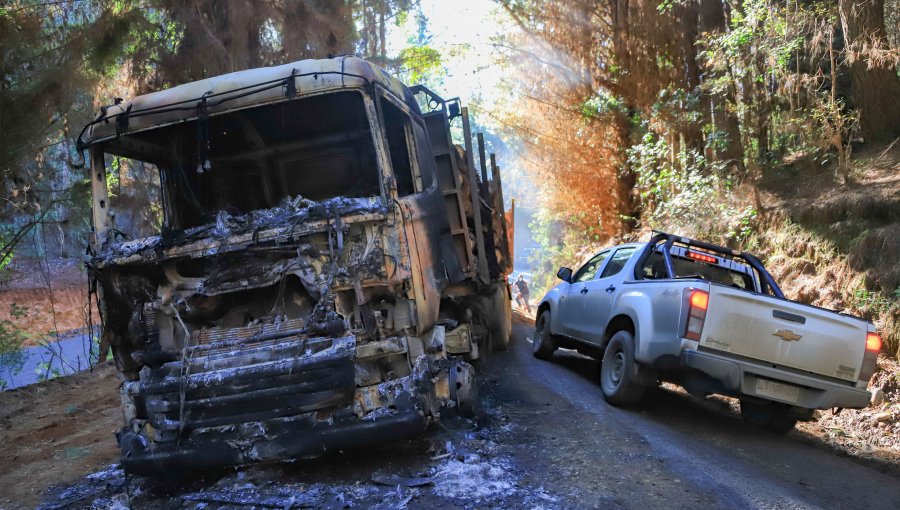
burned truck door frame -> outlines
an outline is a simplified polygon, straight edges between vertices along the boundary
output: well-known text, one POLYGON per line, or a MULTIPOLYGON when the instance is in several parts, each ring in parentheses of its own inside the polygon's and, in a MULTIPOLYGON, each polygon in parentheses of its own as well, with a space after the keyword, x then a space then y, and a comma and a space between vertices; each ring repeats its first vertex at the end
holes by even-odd
POLYGON ((395 200, 403 219, 406 241, 409 245, 412 291, 421 300, 416 303, 417 334, 422 335, 432 328, 439 319, 441 293, 448 284, 446 267, 440 240, 442 233, 449 230, 449 224, 443 210, 432 160, 423 156, 431 153, 423 126, 415 126, 421 119, 402 101, 397 100, 389 90, 376 86, 375 101, 379 118, 384 129, 382 133, 392 176, 390 195, 395 200), (401 113, 413 186, 412 193, 401 196, 397 184, 397 171, 390 157, 391 150, 386 132, 388 128, 383 101, 401 113), (430 264, 423 263, 430 259, 430 264))

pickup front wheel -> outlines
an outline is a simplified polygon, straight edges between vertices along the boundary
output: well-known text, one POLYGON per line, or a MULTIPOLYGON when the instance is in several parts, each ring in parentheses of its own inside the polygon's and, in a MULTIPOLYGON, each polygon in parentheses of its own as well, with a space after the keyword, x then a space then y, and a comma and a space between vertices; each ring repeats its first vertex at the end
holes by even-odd
POLYGON ((634 406, 643 398, 645 387, 633 382, 629 375, 635 372, 633 337, 629 331, 619 331, 612 336, 604 352, 600 371, 601 387, 606 400, 611 404, 617 406, 634 406))
POLYGON ((546 360, 550 359, 557 347, 553 336, 550 331, 550 311, 548 310, 543 312, 539 315, 535 324, 535 329, 532 340, 533 356, 539 359, 546 360))

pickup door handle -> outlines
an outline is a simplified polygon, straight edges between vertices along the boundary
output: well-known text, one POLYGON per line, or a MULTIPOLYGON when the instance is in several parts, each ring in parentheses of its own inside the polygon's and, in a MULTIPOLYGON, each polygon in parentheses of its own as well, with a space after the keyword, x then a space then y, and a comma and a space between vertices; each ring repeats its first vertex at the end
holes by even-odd
POLYGON ((588 289, 585 285, 580 291, 581 294, 586 294, 588 291, 588 289))
POLYGON ((615 286, 611 285, 605 289, 607 293, 609 293, 615 291, 615 286))

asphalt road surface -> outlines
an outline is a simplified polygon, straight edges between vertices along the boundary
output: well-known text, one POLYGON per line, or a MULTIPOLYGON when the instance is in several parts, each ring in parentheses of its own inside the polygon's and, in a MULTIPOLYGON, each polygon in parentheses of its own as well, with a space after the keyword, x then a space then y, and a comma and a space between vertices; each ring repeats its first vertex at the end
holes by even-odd
POLYGON ((900 508, 900 474, 896 469, 837 455, 816 444, 814 439, 797 430, 782 437, 746 424, 720 399, 697 399, 680 392, 661 390, 651 392, 639 408, 630 411, 613 407, 604 400, 598 384, 599 363, 569 351, 558 351, 550 362, 540 362, 529 354, 531 330, 521 323, 514 328, 516 345, 506 357, 495 356, 496 378, 512 382, 494 396, 511 419, 526 428, 515 456, 558 494, 575 494, 579 503, 589 507, 666 508, 682 507, 755 508, 900 508))
POLYGON ((296 463, 181 476, 173 480, 125 478, 116 466, 88 476, 81 484, 58 487, 45 498, 45 508, 138 508, 516 508, 827 508, 900 509, 900 471, 897 467, 839 455, 799 430, 783 437, 746 425, 722 398, 697 399, 677 391, 662 389, 651 392, 640 408, 628 411, 607 405, 598 386, 598 362, 569 351, 558 351, 551 361, 537 361, 530 354, 531 325, 515 323, 512 346, 509 352, 495 353, 481 365, 480 388, 484 416, 478 420, 446 419, 422 437, 296 463))

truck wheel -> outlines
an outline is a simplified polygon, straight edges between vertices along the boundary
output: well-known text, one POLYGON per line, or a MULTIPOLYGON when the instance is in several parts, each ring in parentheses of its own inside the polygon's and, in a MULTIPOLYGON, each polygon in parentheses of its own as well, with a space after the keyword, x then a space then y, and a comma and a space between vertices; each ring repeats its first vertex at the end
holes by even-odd
POLYGON ((550 311, 548 310, 541 313, 537 319, 532 340, 533 356, 538 359, 547 360, 551 358, 557 347, 552 334, 550 332, 550 311))
POLYGON ((610 340, 605 350, 601 364, 601 387, 606 400, 611 404, 617 406, 634 406, 642 399, 646 388, 630 380, 629 374, 633 373, 635 369, 633 338, 631 333, 623 330, 615 333, 610 340))
POLYGON ((491 329, 491 345, 493 350, 502 351, 508 350, 510 341, 511 333, 512 307, 508 289, 504 282, 499 285, 495 285, 490 298, 492 320, 491 329))

